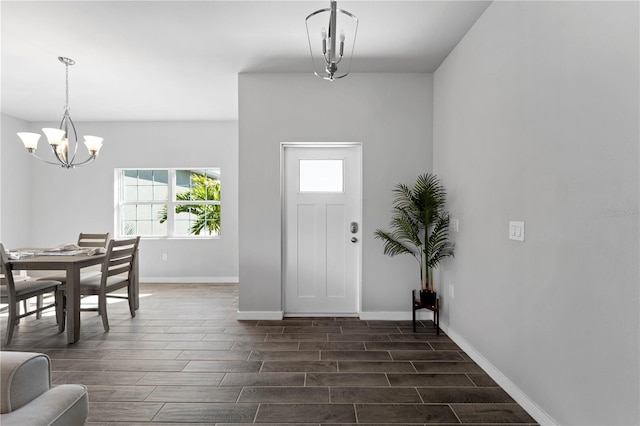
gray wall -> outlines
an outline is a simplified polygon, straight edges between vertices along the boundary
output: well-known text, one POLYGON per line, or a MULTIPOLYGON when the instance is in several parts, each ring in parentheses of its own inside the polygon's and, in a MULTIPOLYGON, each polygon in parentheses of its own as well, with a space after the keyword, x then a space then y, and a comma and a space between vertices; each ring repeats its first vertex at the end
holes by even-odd
POLYGON ((363 255, 362 310, 372 312, 401 311, 406 313, 410 289, 419 286, 418 269, 411 258, 388 258, 382 254, 382 243, 372 237, 376 228, 388 226, 392 199, 391 189, 398 182, 413 182, 418 174, 430 170, 432 165, 432 76, 427 74, 353 74, 341 81, 327 82, 307 73, 303 74, 239 74, 240 196, 240 312, 262 311, 277 312, 282 310, 281 301, 280 142, 363 142, 363 199, 362 249, 363 255))
POLYGON ((444 316, 452 335, 460 337, 560 424, 639 424, 639 206, 639 15, 638 2, 494 2, 436 72, 434 79, 434 166, 449 190, 451 215, 460 219, 460 233, 454 233, 458 255, 443 271, 441 286, 454 285, 454 298, 444 300, 444 316), (507 239, 509 220, 525 220, 525 243, 507 239))
MULTIPOLYGON (((14 134, 6 135, 3 127, 3 145, 14 142, 20 149, 3 158, 3 197, 11 195, 5 191, 14 190, 6 176, 21 175, 23 165, 29 165, 30 181, 26 192, 30 194, 28 222, 23 224, 28 231, 23 233, 21 228, 9 241, 11 246, 52 246, 75 241, 79 232, 110 232, 114 235, 114 168, 189 167, 220 167, 224 187, 222 195, 222 236, 218 239, 189 240, 183 239, 143 239, 141 243, 140 272, 141 280, 166 281, 236 281, 238 276, 238 256, 237 235, 238 231, 237 142, 237 122, 76 122, 79 135, 94 134, 104 138, 103 148, 97 160, 91 165, 71 170, 45 164, 29 157, 14 134), (162 253, 167 253, 168 261, 162 261, 162 253)), ((13 211, 2 200, 3 235, 11 236, 7 228, 15 228, 7 222, 13 211)), ((49 147, 43 135, 38 152, 42 156, 50 156, 49 147)), ((31 123, 34 132, 53 123, 31 123)), ((82 145, 79 150, 83 155, 86 150, 82 145)))
POLYGON ((19 246, 24 243, 24 238, 29 239, 31 234, 30 219, 32 211, 30 201, 32 191, 30 186, 31 180, 30 165, 31 157, 24 148, 24 146, 16 134, 17 132, 30 131, 29 123, 25 121, 2 114, 1 120, 0 161, 0 182, 2 186, 0 192, 0 240, 7 248, 19 246))

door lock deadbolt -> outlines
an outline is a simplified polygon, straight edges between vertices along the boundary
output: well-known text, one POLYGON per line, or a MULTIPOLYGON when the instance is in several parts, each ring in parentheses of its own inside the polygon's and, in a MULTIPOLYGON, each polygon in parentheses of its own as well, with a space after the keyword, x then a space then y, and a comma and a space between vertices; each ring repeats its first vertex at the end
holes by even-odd
POLYGON ((356 234, 358 231, 358 223, 356 222, 351 222, 350 225, 350 231, 352 234, 356 234))

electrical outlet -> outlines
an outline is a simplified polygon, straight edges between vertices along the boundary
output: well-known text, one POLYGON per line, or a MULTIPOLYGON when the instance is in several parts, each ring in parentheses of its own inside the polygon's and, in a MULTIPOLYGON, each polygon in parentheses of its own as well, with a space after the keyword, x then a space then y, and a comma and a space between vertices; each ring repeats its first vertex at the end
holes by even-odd
POLYGON ((450 221, 450 225, 453 232, 459 232, 459 219, 456 218, 452 218, 450 221))
POLYGON ((167 261, 168 259, 168 254, 166 253, 162 253, 162 259, 163 261, 167 261))
POLYGON ((519 241, 524 241, 524 237, 525 225, 523 221, 509 221, 509 239, 519 241))

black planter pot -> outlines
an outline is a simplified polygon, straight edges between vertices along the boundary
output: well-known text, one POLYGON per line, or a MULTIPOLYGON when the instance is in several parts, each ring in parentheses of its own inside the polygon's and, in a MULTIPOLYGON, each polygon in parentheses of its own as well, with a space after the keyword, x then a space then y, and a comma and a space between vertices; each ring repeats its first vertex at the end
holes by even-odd
POLYGON ((420 300, 423 306, 435 306, 436 300, 436 291, 422 290, 420 292, 420 300))

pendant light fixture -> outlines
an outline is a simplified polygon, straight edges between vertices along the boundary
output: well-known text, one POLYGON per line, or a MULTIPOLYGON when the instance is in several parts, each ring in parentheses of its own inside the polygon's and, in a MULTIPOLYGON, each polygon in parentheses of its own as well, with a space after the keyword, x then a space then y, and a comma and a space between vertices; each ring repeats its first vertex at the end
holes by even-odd
POLYGON ((84 142, 89 152, 89 156, 86 160, 79 162, 75 161, 78 148, 78 141, 76 129, 69 112, 69 83, 68 68, 76 62, 72 59, 64 57, 58 57, 59 61, 65 64, 66 76, 65 80, 66 86, 64 113, 59 128, 43 128, 42 130, 47 138, 57 162, 47 161, 35 154, 41 134, 26 132, 21 132, 17 133, 29 153, 40 160, 46 163, 60 166, 64 168, 69 169, 85 165, 92 162, 96 159, 102 144, 103 138, 95 136, 84 136, 84 142))
POLYGON ((315 74, 320 77, 331 81, 344 77, 349 74, 350 70, 358 24, 358 18, 349 12, 337 8, 337 1, 331 0, 329 8, 317 10, 306 17, 306 24, 310 50, 315 74))

